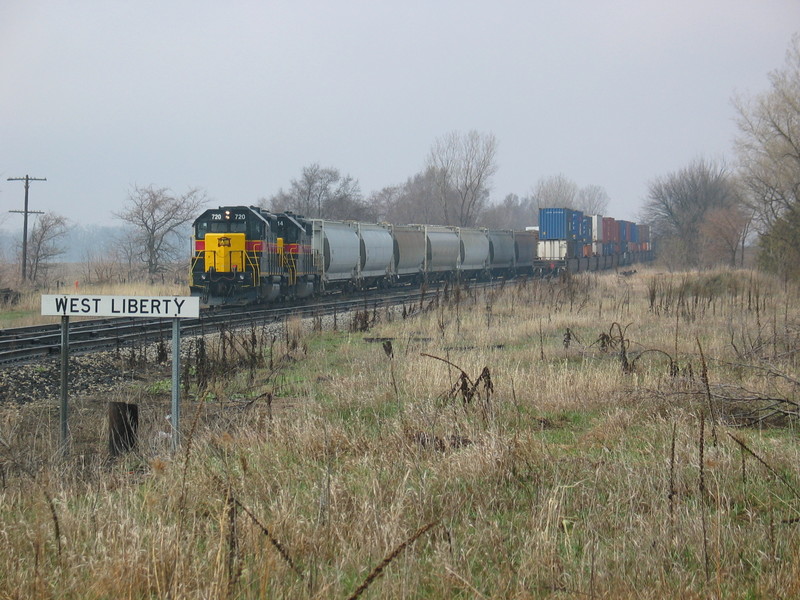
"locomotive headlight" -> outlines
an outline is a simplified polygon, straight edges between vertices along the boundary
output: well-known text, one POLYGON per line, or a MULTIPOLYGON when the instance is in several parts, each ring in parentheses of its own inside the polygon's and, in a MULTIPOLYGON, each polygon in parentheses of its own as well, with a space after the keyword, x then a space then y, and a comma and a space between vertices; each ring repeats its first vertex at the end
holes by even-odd
POLYGON ((225 218, 226 220, 230 220, 230 214, 231 214, 229 210, 226 210, 225 213, 225 218))

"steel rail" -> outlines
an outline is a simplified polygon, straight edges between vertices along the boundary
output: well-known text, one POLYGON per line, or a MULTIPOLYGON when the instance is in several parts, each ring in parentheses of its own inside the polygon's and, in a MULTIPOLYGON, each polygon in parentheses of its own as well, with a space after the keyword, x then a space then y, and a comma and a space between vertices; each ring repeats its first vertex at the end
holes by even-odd
MULTIPOLYGON (((279 322, 291 316, 304 318, 319 317, 362 310, 374 311, 386 307, 429 300, 442 291, 443 286, 425 289, 413 288, 362 292, 359 296, 329 296, 320 302, 318 298, 308 302, 276 306, 251 306, 204 309, 199 319, 182 319, 181 328, 184 335, 193 336, 251 326, 262 326, 279 322)), ((171 319, 106 318, 105 319, 70 321, 70 353, 81 353, 105 350, 118 350, 135 343, 148 343, 166 340, 170 337, 171 319)), ((45 359, 57 355, 60 350, 61 336, 59 323, 0 330, 0 367, 45 359)), ((473 283, 474 289, 481 286, 473 283)))

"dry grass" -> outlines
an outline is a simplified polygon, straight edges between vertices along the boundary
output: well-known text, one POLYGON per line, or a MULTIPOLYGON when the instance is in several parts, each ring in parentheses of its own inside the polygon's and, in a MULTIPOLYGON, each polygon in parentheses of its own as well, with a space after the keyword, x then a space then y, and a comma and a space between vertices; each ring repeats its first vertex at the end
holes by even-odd
MULTIPOLYGON (((184 408, 185 448, 173 457, 161 441, 168 398, 154 383, 135 381, 117 397, 139 402, 143 416, 140 451, 111 466, 92 456, 91 443, 62 462, 54 456, 52 409, 26 405, 7 412, 0 431, 5 469, 0 492, 0 597, 121 598, 276 598, 689 597, 764 598, 800 595, 797 417, 800 322, 795 290, 753 273, 640 274, 626 279, 610 274, 553 282, 532 281, 495 292, 430 292, 405 320, 398 312, 379 312, 368 334, 350 332, 342 319, 337 332, 318 332, 292 321, 279 331, 242 332, 237 341, 209 340, 202 354, 207 367, 200 392, 191 359, 191 395, 184 408), (391 339, 391 346, 364 342, 365 337, 391 339)), ((83 415, 99 429, 102 417, 85 407, 83 415)), ((96 456, 105 453, 100 436, 93 445, 96 456)))

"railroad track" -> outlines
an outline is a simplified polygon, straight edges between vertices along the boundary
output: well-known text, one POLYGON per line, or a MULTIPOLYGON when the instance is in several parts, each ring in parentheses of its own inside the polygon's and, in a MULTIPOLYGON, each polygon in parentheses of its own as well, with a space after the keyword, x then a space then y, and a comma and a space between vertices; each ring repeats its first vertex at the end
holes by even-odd
MULTIPOLYGON (((366 310, 371 312, 385 307, 420 302, 422 297, 433 297, 437 289, 422 291, 416 287, 389 291, 371 291, 356 297, 352 295, 346 297, 328 296, 325 301, 284 306, 219 308, 203 310, 199 319, 181 319, 182 336, 193 336, 246 327, 261 326, 282 321, 291 316, 303 318, 320 317, 366 310)), ((130 345, 170 339, 172 328, 171 319, 108 318, 82 321, 71 320, 69 327, 70 353, 87 353, 97 351, 121 349, 130 345)), ((58 355, 61 347, 61 324, 52 324, 0 330, 0 368, 10 365, 37 361, 58 355)))

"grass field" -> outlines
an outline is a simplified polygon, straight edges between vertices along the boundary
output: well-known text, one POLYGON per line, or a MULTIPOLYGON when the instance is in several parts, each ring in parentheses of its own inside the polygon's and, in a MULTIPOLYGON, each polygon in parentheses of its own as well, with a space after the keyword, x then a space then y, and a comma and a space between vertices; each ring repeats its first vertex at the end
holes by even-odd
MULTIPOLYGON (((800 332, 798 289, 753 272, 660 273, 642 270, 631 278, 607 274, 518 283, 492 292, 440 289, 399 311, 365 312, 330 323, 289 320, 278 328, 229 333, 192 345, 186 363, 183 447, 173 456, 163 438, 169 397, 164 371, 121 356, 119 369, 131 371, 131 380, 111 397, 141 405, 140 450, 110 463, 103 435, 84 435, 63 461, 55 450, 55 407, 44 402, 6 408, 0 428, 3 466, 0 494, 0 598, 790 598, 800 596, 800 457, 797 439, 800 332)), ((76 399, 75 430, 102 432, 104 398, 76 399)))

